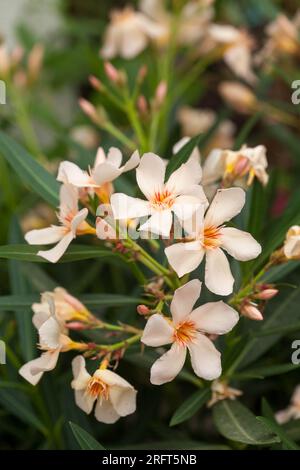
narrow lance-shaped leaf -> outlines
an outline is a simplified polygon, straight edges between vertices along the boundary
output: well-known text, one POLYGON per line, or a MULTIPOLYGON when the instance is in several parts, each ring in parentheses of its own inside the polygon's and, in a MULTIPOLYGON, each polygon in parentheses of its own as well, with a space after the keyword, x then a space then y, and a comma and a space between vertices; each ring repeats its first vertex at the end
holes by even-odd
POLYGON ((105 448, 99 443, 86 431, 79 426, 74 423, 70 422, 69 423, 72 431, 79 445, 82 450, 105 450, 105 448))
POLYGON ((209 388, 205 388, 196 392, 181 404, 172 417, 170 422, 170 426, 174 426, 179 424, 187 420, 200 410, 203 405, 207 402, 210 396, 210 392, 209 388))

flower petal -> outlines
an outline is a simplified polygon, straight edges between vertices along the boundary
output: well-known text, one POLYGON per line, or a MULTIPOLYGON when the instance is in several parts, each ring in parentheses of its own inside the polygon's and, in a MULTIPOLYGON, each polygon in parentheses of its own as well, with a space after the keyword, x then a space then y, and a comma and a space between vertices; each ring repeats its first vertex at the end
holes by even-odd
POLYGON ((60 163, 58 172, 57 181, 64 183, 69 183, 77 187, 87 187, 92 185, 90 176, 87 172, 80 169, 74 162, 64 161, 60 163))
POLYGON ((150 382, 155 385, 160 385, 172 381, 178 374, 181 370, 184 364, 186 356, 186 347, 174 343, 170 349, 157 360, 154 363, 151 368, 151 373, 150 382))
POLYGON ((108 424, 112 424, 116 422, 120 417, 120 416, 114 408, 114 407, 110 400, 109 400, 98 398, 95 409, 95 416, 98 421, 104 423, 108 424))
POLYGON ((28 243, 32 245, 49 244, 57 243, 63 237, 64 233, 64 228, 59 226, 52 226, 47 228, 34 230, 27 232, 24 238, 28 243))
POLYGON ((131 156, 128 160, 120 169, 122 172, 123 173, 131 170, 138 166, 140 162, 140 158, 138 150, 136 150, 131 156))
POLYGON ((77 213, 78 211, 78 189, 70 184, 63 184, 60 189, 60 216, 63 220, 69 217, 70 213, 77 213))
POLYGON ((200 295, 202 283, 197 279, 195 279, 188 282, 179 288, 175 290, 173 298, 170 306, 170 310, 172 314, 173 322, 177 324, 184 320, 191 312, 196 302, 200 295))
POLYGON ((90 395, 86 393, 85 394, 85 390, 75 390, 75 402, 78 407, 86 413, 89 414, 91 413, 96 397, 90 395))
POLYGON ((261 252, 261 245, 254 239, 250 233, 239 230, 235 228, 229 227, 224 227, 221 232, 221 236, 222 248, 226 250, 231 256, 240 261, 247 261, 256 258, 261 252))
POLYGON ((161 235, 165 237, 169 237, 172 225, 172 214, 171 210, 167 209, 162 211, 157 211, 153 213, 146 222, 139 227, 139 231, 148 231, 151 233, 161 235))
POLYGON ((35 386, 39 382, 43 375, 43 371, 33 375, 31 371, 31 368, 34 362, 35 361, 39 360, 39 358, 31 361, 30 361, 22 366, 19 370, 19 374, 32 385, 35 386))
POLYGON ((90 380, 91 376, 87 371, 85 365, 85 360, 83 356, 81 355, 77 355, 72 361, 73 380, 71 383, 71 387, 75 390, 85 390, 89 380, 90 380))
POLYGON ((203 205, 204 201, 194 196, 190 195, 182 195, 177 197, 176 198, 174 204, 172 207, 173 212, 174 212, 180 221, 191 219, 194 213, 203 205))
POLYGON ((202 261, 204 255, 204 251, 200 242, 195 240, 194 242, 180 243, 176 243, 170 246, 165 249, 165 253, 169 263, 175 271, 179 277, 191 272, 199 266, 202 261))
POLYGON ((222 300, 217 302, 213 302, 207 303, 199 307, 192 312, 189 317, 195 324, 197 328, 203 332, 211 334, 217 334, 219 335, 224 334, 232 330, 239 320, 239 314, 232 308, 226 304, 222 300))
POLYGON ((166 168, 164 161, 160 157, 153 153, 145 153, 142 157, 139 165, 136 171, 136 176, 138 185, 140 189, 143 193, 147 199, 151 199, 156 192, 161 192, 164 187, 165 170, 166 168))
POLYGON ((56 263, 63 255, 72 241, 74 237, 72 233, 70 232, 65 235, 55 247, 51 249, 46 251, 42 250, 38 251, 37 255, 42 257, 53 263, 56 263))
POLYGON ((112 164, 107 161, 106 162, 101 164, 97 165, 93 171, 92 177, 97 186, 100 186, 106 183, 110 182, 114 180, 119 176, 121 175, 121 170, 112 164))
POLYGON ((58 348, 57 350, 43 353, 40 357, 28 362, 22 366, 19 370, 19 374, 26 380, 33 385, 37 384, 45 371, 49 371, 54 369, 57 363, 60 351, 58 348))
POLYGON ((51 315, 42 325, 38 330, 39 334, 39 341, 42 347, 51 349, 55 349, 59 347, 60 341, 59 343, 60 338, 61 328, 57 320, 51 315))
POLYGON ((118 168, 121 166, 123 155, 122 157, 122 153, 118 148, 114 147, 111 147, 108 152, 106 161, 115 167, 118 168))
POLYGON ((215 248, 210 250, 206 250, 205 282, 206 285, 210 291, 216 294, 226 296, 232 293, 234 281, 234 279, 231 272, 229 263, 226 256, 220 248, 215 248))
POLYGON ((192 170, 191 166, 184 164, 182 164, 179 168, 172 173, 166 185, 166 189, 167 189, 174 194, 177 195, 184 193, 190 188, 191 184, 195 184, 199 182, 197 179, 197 174, 195 175, 192 170))
POLYGON ((142 217, 150 214, 150 207, 149 202, 136 198, 128 196, 122 193, 114 193, 111 197, 111 204, 114 218, 118 220, 119 219, 128 219, 142 217))
POLYGON ((194 371, 197 376, 206 380, 212 380, 216 379, 220 376, 222 371, 221 364, 221 356, 220 352, 216 349, 212 342, 204 335, 198 332, 194 341, 189 343, 188 347, 191 357, 191 363, 194 371))
POLYGON ((212 202, 206 214, 205 219, 205 224, 211 226, 220 226, 225 222, 230 220, 238 214, 242 209, 245 203, 245 192, 240 188, 230 188, 228 189, 219 189, 212 202))
POLYGON ((98 238, 102 240, 115 240, 117 237, 116 229, 105 220, 104 219, 99 217, 97 220, 96 229, 96 233, 98 238))
POLYGON ((168 344, 173 342, 174 329, 166 319, 162 315, 158 314, 153 314, 148 320, 144 329, 141 341, 148 346, 157 347, 168 344))
POLYGON ((124 387, 112 386, 109 391, 109 398, 116 412, 121 416, 126 416, 135 412, 136 408, 136 396, 137 392, 132 386, 125 388, 124 387))
POLYGON ((82 208, 73 218, 71 224, 71 231, 75 239, 76 233, 78 228, 80 228, 80 224, 85 220, 88 215, 88 209, 86 208, 82 208))

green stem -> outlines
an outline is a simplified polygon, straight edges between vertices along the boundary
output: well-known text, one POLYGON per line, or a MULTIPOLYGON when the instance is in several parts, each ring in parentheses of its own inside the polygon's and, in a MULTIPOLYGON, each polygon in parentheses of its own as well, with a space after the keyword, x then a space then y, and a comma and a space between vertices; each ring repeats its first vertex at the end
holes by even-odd
POLYGON ((111 345, 97 345, 97 349, 102 350, 100 351, 104 350, 108 352, 112 352, 117 350, 125 348, 139 341, 142 335, 143 334, 139 333, 127 339, 111 345))
POLYGON ((128 148, 133 151, 136 149, 136 145, 134 141, 130 139, 124 134, 120 131, 110 122, 106 122, 99 127, 101 127, 117 139, 124 145, 128 148))

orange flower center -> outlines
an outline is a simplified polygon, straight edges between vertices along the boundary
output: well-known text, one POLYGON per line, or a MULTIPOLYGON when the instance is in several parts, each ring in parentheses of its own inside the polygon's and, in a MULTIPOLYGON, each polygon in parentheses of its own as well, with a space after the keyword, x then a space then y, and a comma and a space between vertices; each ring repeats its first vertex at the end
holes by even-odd
POLYGON ((220 239, 221 231, 221 227, 209 226, 205 226, 204 228, 203 241, 203 245, 205 249, 212 249, 216 248, 221 245, 220 239))
POLYGON ((196 332, 196 328, 194 322, 190 320, 186 320, 176 326, 174 334, 174 341, 175 341, 181 345, 185 345, 190 342, 195 338, 196 332))
POLYGON ((154 196, 151 201, 152 206, 157 210, 161 210, 168 209, 174 204, 174 196, 169 190, 165 189, 162 191, 155 192, 154 196))
POLYGON ((95 398, 99 397, 103 397, 106 401, 108 398, 108 386, 104 382, 99 379, 95 377, 91 377, 91 378, 88 383, 87 388, 87 394, 95 398))

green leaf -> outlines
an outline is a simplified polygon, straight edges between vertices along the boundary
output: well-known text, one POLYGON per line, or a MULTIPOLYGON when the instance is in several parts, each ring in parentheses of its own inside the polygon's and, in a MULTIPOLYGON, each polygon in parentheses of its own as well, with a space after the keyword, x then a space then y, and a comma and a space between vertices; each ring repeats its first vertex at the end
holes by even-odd
MULTIPOLYGON (((117 259, 118 255, 107 248, 84 245, 71 245, 63 256, 59 261, 59 263, 69 262, 99 258, 112 258, 117 259)), ((48 263, 48 261, 36 254, 41 249, 45 249, 45 247, 34 246, 30 245, 21 244, 19 245, 6 245, 0 246, 0 258, 7 259, 13 259, 21 261, 27 261, 41 263, 48 263)))
POLYGON ((253 413, 237 401, 223 400, 215 405, 213 408, 213 417, 216 427, 222 435, 228 439, 238 442, 251 445, 268 445, 279 442, 279 439, 270 432, 266 426, 258 421, 253 413))
POLYGON ((230 450, 229 446, 218 444, 211 444, 203 442, 199 442, 192 440, 188 440, 184 439, 176 440, 172 440, 149 442, 141 444, 127 445, 119 446, 111 446, 110 449, 123 450, 139 450, 137 449, 146 450, 164 450, 168 449, 181 450, 230 450))
POLYGON ((263 417, 257 417, 258 420, 263 423, 268 427, 270 431, 275 433, 281 441, 284 449, 289 450, 300 450, 300 447, 287 436, 284 430, 284 428, 277 423, 274 417, 274 412, 265 398, 263 398, 262 403, 262 407, 263 417))
POLYGON ((256 124, 260 119, 262 115, 262 113, 261 112, 257 112, 251 116, 246 122, 240 131, 235 140, 233 149, 235 150, 239 150, 242 145, 244 144, 250 133, 256 124))
POLYGON ((0 394, 0 402, 3 407, 10 413, 18 418, 22 421, 28 424, 41 432, 45 435, 47 435, 47 430, 43 424, 37 416, 32 408, 30 403, 27 397, 14 387, 9 390, 7 389, 1 389, 0 394))
POLYGON ((86 431, 79 426, 72 422, 68 422, 74 435, 79 445, 82 450, 105 450, 105 448, 99 443, 86 431))
POLYGON ((26 150, 4 133, 0 131, 0 152, 12 168, 18 175, 24 183, 30 187, 33 192, 37 194, 47 202, 53 206, 57 206, 59 202, 59 185, 54 176, 47 172, 26 150))
POLYGON ((187 420, 200 410, 201 407, 206 403, 210 396, 210 388, 205 388, 205 389, 197 391, 186 400, 182 404, 176 411, 172 417, 170 422, 170 426, 174 426, 179 424, 187 420))
POLYGON ((298 420, 292 420, 282 425, 287 436, 291 439, 295 441, 300 441, 300 419, 296 419, 298 420))
POLYGON ((233 375, 236 380, 244 380, 254 378, 262 378, 269 377, 286 373, 291 372, 299 368, 300 364, 296 365, 289 363, 285 364, 281 364, 272 366, 273 365, 264 366, 251 369, 247 368, 246 372, 239 373, 233 375))
MULTIPOLYGON (((101 306, 110 307, 130 305, 135 305, 139 304, 143 302, 143 300, 136 297, 127 296, 115 294, 86 294, 78 297, 83 302, 86 307, 91 308, 96 308, 101 306)), ((0 297, 0 310, 6 311, 15 310, 22 310, 24 316, 27 313, 23 311, 24 308, 29 307, 34 303, 40 301, 40 296, 37 294, 28 294, 26 295, 12 295, 4 296, 0 297)))

